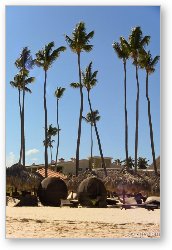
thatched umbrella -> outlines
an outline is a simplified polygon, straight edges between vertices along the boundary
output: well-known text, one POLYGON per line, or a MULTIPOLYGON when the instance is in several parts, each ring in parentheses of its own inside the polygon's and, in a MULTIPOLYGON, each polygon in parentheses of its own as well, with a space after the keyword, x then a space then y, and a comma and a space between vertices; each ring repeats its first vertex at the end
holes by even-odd
POLYGON ((150 191, 150 183, 142 176, 138 174, 131 170, 126 170, 128 169, 124 168, 120 171, 114 171, 109 174, 108 172, 108 177, 104 178, 103 181, 105 185, 107 191, 108 191, 111 193, 117 193, 118 196, 123 195, 123 201, 125 204, 125 195, 128 194, 136 194, 141 192, 141 193, 150 191))
POLYGON ((79 186, 77 191, 78 199, 79 203, 83 206, 90 207, 106 207, 107 204, 106 203, 107 193, 104 185, 102 181, 99 179, 95 177, 89 177, 81 182, 79 186))
POLYGON ((114 185, 116 189, 117 193, 119 193, 122 191, 124 191, 126 193, 132 193, 130 194, 137 193, 142 191, 146 191, 150 190, 150 184, 140 175, 132 171, 127 171, 125 168, 123 171, 118 174, 114 180, 114 185))
POLYGON ((141 173, 141 176, 148 182, 151 187, 151 189, 149 193, 150 193, 149 195, 159 196, 160 194, 160 173, 154 174, 156 173, 152 172, 148 171, 149 172, 145 172, 141 173))
POLYGON ((15 187, 17 189, 21 191, 26 190, 33 190, 38 188, 42 179, 41 177, 34 173, 30 173, 24 166, 20 165, 18 163, 11 166, 11 167, 6 169, 6 181, 7 186, 15 187))
POLYGON ((90 171, 86 170, 84 173, 77 175, 79 176, 72 175, 74 176, 69 176, 65 181, 67 185, 69 193, 72 192, 76 193, 80 183, 85 179, 89 177, 92 177, 93 176, 90 171))
POLYGON ((109 177, 104 178, 103 181, 104 184, 106 189, 109 194, 110 198, 115 191, 115 187, 113 178, 108 176, 109 177))
POLYGON ((67 199, 68 193, 67 187, 64 181, 61 179, 57 177, 46 177, 41 183, 38 189, 38 196, 41 202, 44 206, 60 206, 61 204, 61 199, 67 199))

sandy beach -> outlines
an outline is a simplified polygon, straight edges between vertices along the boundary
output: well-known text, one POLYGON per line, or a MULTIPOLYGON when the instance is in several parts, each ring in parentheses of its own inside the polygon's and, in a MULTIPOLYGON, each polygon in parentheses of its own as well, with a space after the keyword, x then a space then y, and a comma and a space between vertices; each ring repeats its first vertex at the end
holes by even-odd
POLYGON ((10 239, 11 238, 160 238, 160 209, 149 211, 143 208, 128 209, 126 210, 118 208, 89 208, 47 207, 8 207, 6 209, 6 238, 10 239))

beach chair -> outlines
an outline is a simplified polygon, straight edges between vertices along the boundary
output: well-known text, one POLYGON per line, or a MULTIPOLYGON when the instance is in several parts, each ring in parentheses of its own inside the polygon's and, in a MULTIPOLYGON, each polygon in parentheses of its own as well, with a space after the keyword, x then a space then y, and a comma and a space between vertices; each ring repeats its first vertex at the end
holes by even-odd
POLYGON ((70 204, 71 202, 70 207, 77 208, 79 204, 79 201, 77 200, 70 200, 70 204))
POLYGON ((133 207, 139 207, 144 208, 150 211, 154 211, 154 209, 158 209, 159 208, 157 204, 149 204, 144 203, 140 204, 121 204, 121 211, 124 207, 126 209, 124 210, 129 209, 133 207))
POLYGON ((150 211, 150 210, 154 211, 154 209, 158 209, 160 206, 160 202, 158 199, 157 202, 154 196, 153 198, 155 199, 150 199, 151 197, 148 198, 145 202, 141 203, 138 204, 136 199, 133 197, 129 197, 131 198, 125 198, 125 204, 124 202, 123 204, 123 199, 120 199, 120 200, 122 203, 117 205, 119 206, 117 207, 120 207, 122 211, 123 207, 126 211, 126 209, 130 209, 136 207, 144 208, 150 211))

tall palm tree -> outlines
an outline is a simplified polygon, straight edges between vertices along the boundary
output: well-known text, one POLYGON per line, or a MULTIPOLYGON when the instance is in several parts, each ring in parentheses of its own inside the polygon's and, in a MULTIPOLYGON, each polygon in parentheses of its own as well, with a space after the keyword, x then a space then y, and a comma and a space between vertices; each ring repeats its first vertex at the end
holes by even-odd
POLYGON ((131 56, 133 60, 133 64, 135 65, 136 73, 137 90, 136 105, 136 120, 135 139, 135 172, 137 172, 137 164, 138 146, 138 137, 139 119, 139 99, 140 91, 139 86, 138 69, 139 65, 138 63, 139 53, 143 51, 144 47, 149 44, 150 38, 150 36, 144 36, 143 38, 143 34, 141 29, 138 25, 138 27, 133 28, 129 37, 129 44, 124 38, 124 42, 130 51, 130 56, 131 56))
POLYGON ((10 81, 11 86, 18 89, 18 98, 19 98, 18 100, 20 116, 21 132, 21 141, 20 152, 19 161, 19 165, 21 165, 22 154, 23 150, 23 144, 22 146, 23 141, 23 137, 22 122, 22 109, 21 96, 21 92, 23 89, 23 81, 24 83, 25 92, 32 93, 30 89, 26 86, 30 83, 34 82, 35 78, 33 77, 29 77, 25 78, 20 72, 19 74, 15 75, 13 81, 10 81))
POLYGON ((158 62, 160 57, 159 56, 155 56, 153 59, 150 51, 146 52, 147 51, 144 51, 140 54, 139 59, 139 66, 143 69, 145 69, 146 73, 146 96, 148 107, 148 116, 150 132, 150 136, 151 146, 152 154, 154 169, 154 170, 157 175, 157 170, 155 154, 154 142, 153 133, 153 129, 151 116, 151 112, 150 101, 148 89, 149 79, 149 75, 150 75, 155 72, 155 67, 158 62))
MULTIPOLYGON (((36 57, 35 62, 38 67, 42 67, 44 71, 44 103, 45 121, 45 142, 46 142, 48 138, 47 137, 47 112, 46 95, 47 77, 47 73, 49 69, 52 65, 55 60, 59 57, 60 53, 66 50, 66 47, 62 46, 54 50, 53 51, 54 46, 54 42, 50 42, 49 44, 45 45, 45 47, 41 50, 40 50, 36 53, 36 57)), ((45 177, 47 177, 48 162, 47 143, 45 143, 45 177)))
POLYGON ((78 64, 79 77, 79 81, 80 85, 79 84, 80 92, 80 112, 79 116, 78 133, 77 139, 76 156, 76 176, 78 176, 79 164, 79 151, 80 147, 81 127, 83 110, 83 89, 81 77, 81 67, 80 62, 81 52, 90 52, 94 46, 89 44, 90 43, 90 39, 92 39, 94 35, 94 31, 92 31, 87 34, 86 32, 85 23, 83 22, 81 22, 77 24, 72 34, 72 35, 71 39, 69 36, 65 35, 65 37, 66 41, 73 52, 77 54, 78 64))
POLYGON ((104 167, 105 176, 107 176, 107 172, 103 155, 103 153, 100 138, 97 127, 95 118, 93 112, 92 106, 90 98, 90 92, 92 88, 96 85, 97 81, 96 77, 98 72, 99 71, 96 71, 92 72, 92 62, 91 62, 86 69, 85 72, 82 72, 82 83, 85 88, 86 88, 87 92, 87 96, 90 110, 93 120, 93 122, 95 130, 98 143, 101 158, 102 164, 103 169, 104 167))
POLYGON ((23 166, 25 166, 25 127, 24 123, 25 119, 25 78, 26 78, 28 74, 30 69, 34 66, 34 61, 32 58, 30 50, 29 51, 28 47, 24 47, 21 52, 19 57, 15 62, 16 67, 20 70, 20 73, 23 77, 23 86, 22 91, 23 89, 22 102, 22 108, 21 117, 22 117, 21 121, 22 141, 22 146, 23 162, 23 166))
POLYGON ((91 130, 91 156, 90 163, 89 167, 91 171, 92 169, 92 164, 93 148, 93 134, 92 129, 94 125, 94 121, 96 122, 100 120, 100 116, 98 110, 95 110, 95 111, 87 113, 86 117, 83 117, 83 118, 86 122, 90 124, 91 130))
POLYGON ((128 123, 127 106, 127 96, 126 79, 126 63, 128 59, 130 54, 130 50, 128 46, 126 46, 125 42, 123 37, 120 37, 120 43, 116 42, 112 43, 114 44, 112 45, 117 55, 121 60, 122 58, 124 69, 124 102, 125 120, 125 149, 126 155, 127 167, 128 169, 128 123))
POLYGON ((59 134, 60 130, 59 123, 59 110, 58 105, 59 107, 59 99, 62 97, 65 90, 65 88, 59 87, 58 86, 55 92, 55 96, 57 100, 57 132, 58 136, 57 143, 56 160, 56 166, 57 164, 58 155, 59 149, 59 134))

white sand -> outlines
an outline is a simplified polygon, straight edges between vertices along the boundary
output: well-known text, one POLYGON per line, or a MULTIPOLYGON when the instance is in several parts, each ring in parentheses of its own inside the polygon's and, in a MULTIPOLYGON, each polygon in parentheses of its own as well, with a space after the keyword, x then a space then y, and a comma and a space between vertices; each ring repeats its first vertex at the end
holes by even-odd
POLYGON ((139 238, 160 238, 160 209, 152 211, 149 211, 143 208, 139 208, 123 210, 119 208, 70 208, 64 207, 60 208, 50 207, 6 207, 6 237, 9 238, 139 238))

